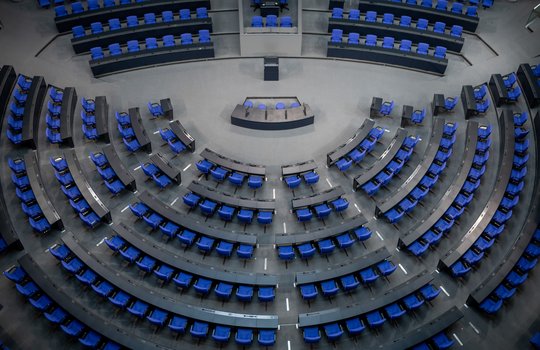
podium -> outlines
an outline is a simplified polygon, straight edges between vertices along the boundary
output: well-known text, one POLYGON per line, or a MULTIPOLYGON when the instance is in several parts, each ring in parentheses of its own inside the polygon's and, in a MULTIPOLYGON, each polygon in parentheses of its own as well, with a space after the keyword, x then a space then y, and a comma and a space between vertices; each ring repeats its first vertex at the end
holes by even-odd
POLYGON ((264 81, 278 81, 279 79, 279 58, 277 57, 265 57, 264 60, 264 81))

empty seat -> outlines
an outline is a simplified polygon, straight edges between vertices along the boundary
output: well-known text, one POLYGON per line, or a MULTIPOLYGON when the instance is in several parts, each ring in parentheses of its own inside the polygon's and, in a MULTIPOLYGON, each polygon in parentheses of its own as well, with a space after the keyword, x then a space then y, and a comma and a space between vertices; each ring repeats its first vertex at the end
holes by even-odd
POLYGON ((154 13, 148 13, 144 14, 144 20, 145 24, 155 24, 156 22, 156 17, 154 13))
POLYGON ((427 43, 419 43, 417 47, 417 51, 415 51, 419 54, 427 55, 428 54, 429 46, 427 43))
POLYGON ((406 15, 402 16, 401 16, 399 25, 405 27, 410 27, 411 23, 411 17, 409 16, 404 16, 406 15))
POLYGON ((390 13, 384 13, 383 16, 382 23, 389 24, 393 24, 394 20, 394 15, 390 13))
POLYGON ((336 18, 341 19, 343 18, 343 9, 341 8, 333 8, 332 11, 332 18, 336 18))
POLYGON ((394 38, 392 37, 384 37, 382 47, 386 48, 390 48, 390 49, 394 48, 394 38))
MULTIPOLYGON (((447 49, 444 47, 440 46, 436 46, 435 49, 434 53, 434 57, 440 58, 443 59, 446 57, 446 53, 447 49)), ((457 99, 456 102, 457 104, 457 99)))
POLYGON ((284 16, 280 18, 280 26, 286 28, 291 28, 293 26, 292 22, 292 18, 289 16, 284 16))
POLYGON ((331 35, 331 37, 330 41, 333 42, 341 43, 342 41, 343 31, 340 29, 333 29, 331 35))
POLYGON ((435 33, 439 33, 444 34, 446 25, 444 22, 435 22, 433 29, 433 30, 435 33))
POLYGON ((208 18, 208 14, 207 9, 206 7, 198 7, 200 8, 196 8, 196 17, 199 18, 208 18))
POLYGON ((190 33, 184 33, 182 34, 181 35, 181 45, 186 45, 193 44, 192 34, 190 33))
POLYGON ((462 26, 456 25, 451 26, 450 35, 457 37, 461 37, 462 36, 463 28, 462 26))
POLYGON ((428 26, 428 20, 423 18, 419 18, 416 24, 416 28, 422 30, 427 30, 428 26))
POLYGON ((150 37, 152 38, 147 38, 145 39, 145 43, 146 49, 154 49, 158 48, 158 45, 157 40, 158 39, 150 37))
POLYGON ((93 24, 92 22, 90 26, 92 34, 98 34, 103 32, 103 27, 101 22, 94 22, 93 24))
POLYGON ((348 19, 353 20, 359 20, 360 18, 360 11, 357 9, 350 9, 348 17, 348 19))
POLYGON ((366 12, 365 21, 368 22, 376 22, 377 18, 377 12, 373 11, 368 11, 366 12))
POLYGON ((273 15, 270 15, 266 16, 266 27, 277 27, 277 16, 273 15))
POLYGON ((172 11, 163 11, 162 14, 162 21, 165 22, 170 22, 174 20, 174 16, 172 11))
POLYGON ((262 16, 254 16, 252 17, 251 26, 254 27, 263 27, 263 20, 262 16))
POLYGON ((411 51, 411 47, 412 43, 410 40, 402 39, 404 40, 401 40, 399 48, 402 51, 407 51, 405 52, 411 51))
POLYGON ((463 4, 458 2, 454 2, 451 7, 451 12, 461 14, 463 13, 463 9, 464 5, 463 4))

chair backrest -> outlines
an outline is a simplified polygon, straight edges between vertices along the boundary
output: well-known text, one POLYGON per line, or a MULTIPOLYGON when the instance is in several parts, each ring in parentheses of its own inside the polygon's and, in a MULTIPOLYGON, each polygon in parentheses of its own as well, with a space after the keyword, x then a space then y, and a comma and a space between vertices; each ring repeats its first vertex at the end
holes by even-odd
POLYGON ((440 0, 437 2, 436 9, 443 10, 447 11, 445 10, 447 10, 447 6, 448 4, 446 0, 440 0))
POLYGON ((100 5, 97 0, 87 0, 88 10, 96 10, 100 8, 100 5))
POLYGON ((434 31, 437 32, 444 32, 446 25, 444 22, 436 22, 434 25, 434 31))
POLYGON ((452 5, 451 10, 451 12, 458 13, 462 13, 464 5, 463 4, 458 2, 454 2, 452 5))
POLYGON ((181 44, 183 45, 192 44, 193 42, 191 33, 184 33, 182 34, 181 35, 181 44))
POLYGON ((417 49, 417 53, 422 54, 427 54, 429 49, 429 45, 426 43, 419 43, 417 49))
POLYGON ((426 30, 428 26, 428 20, 423 18, 419 18, 416 25, 416 28, 426 30))
POLYGON ((174 16, 172 11, 163 11, 162 14, 162 21, 165 22, 169 22, 174 20, 174 16))
POLYGON ((127 46, 128 52, 134 52, 139 51, 139 42, 136 40, 131 40, 127 42, 127 46))
POLYGON ((403 39, 405 40, 401 40, 400 45, 400 50, 405 51, 410 51, 412 43, 410 40, 403 39))
POLYGON ((157 40, 156 38, 152 37, 145 39, 145 44, 147 49, 154 49, 158 47, 157 40))
POLYGON ((100 47, 95 47, 90 49, 91 55, 91 56, 93 60, 102 58, 104 57, 102 48, 100 47))
POLYGON ((437 46, 435 48, 434 56, 437 57, 441 58, 445 58, 447 49, 445 48, 447 47, 437 46))
POLYGON ((148 13, 144 14, 144 22, 147 24, 152 24, 156 23, 156 17, 154 13, 148 13))
POLYGON ((199 18, 206 18, 208 17, 207 8, 205 7, 201 7, 196 9, 196 17, 199 18))
POLYGON ((64 16, 68 14, 68 13, 64 5, 60 5, 55 7, 55 13, 56 17, 64 16))
POLYGON ((366 21, 376 21, 377 13, 378 12, 372 11, 367 11, 366 14, 366 21))
POLYGON ((453 25, 450 32, 453 36, 461 37, 462 35, 463 27, 458 25, 453 25))
POLYGON ((475 6, 470 6, 468 7, 467 8, 466 13, 469 17, 470 16, 476 17, 478 15, 477 12, 477 7, 475 6))
POLYGON ((273 15, 268 15, 266 18, 266 26, 269 27, 277 27, 277 16, 273 15))
POLYGON ((85 31, 83 26, 76 26, 72 28, 72 30, 73 38, 77 38, 85 36, 85 31))
POLYGON ((342 41, 343 31, 344 30, 338 29, 333 29, 331 36, 331 41, 334 42, 340 42, 342 41))
POLYGON ((211 42, 210 34, 209 30, 203 29, 205 30, 199 30, 199 43, 206 43, 211 42))
POLYGON ((163 36, 163 42, 165 47, 174 46, 175 44, 174 36, 172 35, 167 35, 163 36))
POLYGON ((384 13, 383 16, 383 23, 392 24, 394 20, 394 15, 390 13, 384 13))
POLYGON ((353 44, 359 44, 359 40, 360 36, 359 33, 349 33, 348 39, 348 43, 353 44))
POLYGON ((403 26, 410 26, 411 22, 411 17, 409 16, 401 16, 400 21, 400 25, 403 26))
POLYGON ((366 45, 372 46, 376 46, 377 42, 377 36, 372 34, 368 34, 367 36, 366 34, 366 45))
POLYGON ((121 28, 121 24, 119 19, 117 18, 113 18, 108 20, 109 28, 109 30, 114 30, 119 29, 121 28))
POLYGON ((280 26, 283 27, 292 27, 292 18, 289 16, 282 16, 280 20, 280 26))
POLYGON ((179 11, 180 17, 180 19, 186 20, 191 18, 190 10, 188 9, 182 9, 179 11))
POLYGON ((91 23, 91 25, 90 25, 92 33, 95 34, 102 33, 103 31, 103 27, 101 22, 93 22, 95 23, 91 23))
POLYGON ((388 48, 393 48, 394 46, 394 41, 395 41, 394 37, 384 37, 383 40, 383 47, 388 48))
POLYGON ((126 19, 127 25, 128 27, 137 26, 139 23, 138 18, 135 16, 128 16, 126 19))
POLYGON ((72 13, 80 13, 85 11, 85 10, 81 2, 75 2, 73 3, 72 4, 72 13))
POLYGON ((333 8, 332 13, 332 18, 343 18, 343 9, 341 8, 333 8))
POLYGON ((251 26, 254 27, 263 27, 263 21, 262 16, 254 16, 252 17, 251 26))
POLYGON ((359 20, 360 18, 360 11, 357 9, 351 9, 349 13, 349 14, 348 18, 354 20, 359 20))

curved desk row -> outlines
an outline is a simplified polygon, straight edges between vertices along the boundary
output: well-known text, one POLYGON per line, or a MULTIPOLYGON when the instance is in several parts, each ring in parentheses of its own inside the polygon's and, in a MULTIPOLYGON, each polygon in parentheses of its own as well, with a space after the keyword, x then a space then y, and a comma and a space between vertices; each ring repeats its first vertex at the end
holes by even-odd
POLYGON ((69 147, 73 147, 73 140, 72 136, 73 132, 73 123, 74 119, 75 111, 78 101, 77 93, 74 87, 66 87, 63 91, 63 95, 61 107, 60 118, 61 121, 60 126, 60 136, 62 140, 62 143, 68 145, 69 147))
POLYGON ((82 196, 87 202, 94 213, 99 217, 101 221, 108 223, 112 222, 111 214, 109 210, 100 199, 88 182, 83 172, 74 149, 64 152, 63 156, 67 163, 69 171, 74 180, 74 181, 82 196))
POLYGON ((509 97, 508 92, 501 74, 492 74, 489 81, 488 85, 494 104, 498 107, 509 102, 509 97))
POLYGON ((516 74, 526 100, 530 108, 534 108, 540 105, 540 86, 538 82, 538 78, 533 73, 530 65, 526 63, 519 66, 516 74))
POLYGON ((181 254, 182 251, 178 251, 178 255, 166 250, 142 237, 138 234, 134 232, 124 223, 113 225, 113 231, 124 239, 128 243, 147 255, 178 270, 184 271, 194 275, 208 278, 212 280, 226 282, 233 284, 242 284, 256 286, 276 286, 278 283, 278 276, 258 273, 250 273, 236 272, 223 269, 217 269, 213 266, 203 265, 197 262, 184 258, 181 254))
MULTIPOLYGON (((16 83, 17 75, 13 67, 14 66, 4 65, 0 70, 0 130, 2 129, 4 117, 10 100, 11 95, 16 83)), ((9 216, 3 195, 0 195, 0 221, 5 224, 0 229, 0 235, 4 240, 8 246, 19 243, 18 237, 10 219, 9 216)))
POLYGON ((397 350, 408 349, 428 339, 433 337, 448 328, 465 316, 462 311, 455 306, 452 306, 433 318, 428 322, 398 337, 393 339, 393 341, 385 344, 378 347, 378 349, 391 350, 397 350))
POLYGON ((181 123, 177 120, 176 121, 170 122, 169 125, 170 130, 174 133, 177 138, 185 145, 190 152, 194 152, 195 150, 195 140, 187 131, 181 123))
POLYGON ((313 171, 317 169, 317 166, 314 160, 311 160, 303 162, 289 165, 285 165, 281 167, 282 171, 282 176, 284 177, 306 173, 313 171))
POLYGON ((354 230, 366 224, 368 220, 361 214, 345 220, 336 225, 329 227, 328 226, 322 227, 312 231, 310 230, 300 233, 276 233, 273 244, 278 246, 296 244, 296 245, 308 242, 314 242, 343 234, 343 233, 354 230))
POLYGON ((435 8, 431 8, 418 5, 409 4, 387 0, 359 0, 359 10, 364 12, 369 11, 375 11, 381 13, 392 13, 397 16, 401 16, 406 15, 415 18, 424 18, 433 23, 438 21, 446 23, 448 25, 458 25, 462 26, 464 30, 474 32, 478 26, 479 18, 443 10, 439 10, 435 8))
POLYGON ((22 138, 21 145, 23 145, 36 149, 37 143, 37 137, 39 130, 39 123, 42 109, 45 99, 47 88, 46 82, 42 76, 34 76, 28 95, 24 108, 22 134, 22 138))
POLYGON ((353 32, 364 36, 368 34, 373 34, 382 37, 393 37, 397 40, 407 39, 419 43, 428 43, 431 47, 440 46, 446 47, 449 51, 461 52, 464 42, 463 38, 444 33, 438 33, 431 30, 423 30, 412 27, 406 27, 396 24, 389 24, 377 22, 370 22, 340 18, 329 18, 328 32, 332 32, 333 29, 342 29, 344 34, 353 32))
POLYGON ((278 317, 273 315, 254 315, 225 312, 186 304, 178 300, 154 293, 144 286, 128 279, 123 278, 119 278, 117 272, 109 268, 107 263, 98 258, 81 246, 73 234, 69 234, 62 237, 63 243, 70 249, 73 254, 91 269, 99 276, 118 288, 136 298, 150 305, 175 314, 184 316, 189 318, 206 322, 234 327, 259 328, 277 329, 278 325, 278 317))
POLYGON ((94 22, 105 22, 109 19, 131 16, 136 16, 140 17, 147 13, 160 13, 167 10, 176 12, 182 9, 188 9, 195 11, 199 7, 211 8, 210 0, 156 0, 149 2, 136 2, 128 4, 124 4, 111 7, 105 7, 95 10, 86 11, 79 13, 56 17, 55 18, 56 27, 60 33, 67 32, 77 25, 87 27, 94 22))
POLYGON ((385 151, 373 165, 372 167, 368 169, 365 173, 353 179, 353 187, 356 192, 359 188, 363 185, 369 181, 386 167, 398 152, 407 136, 407 132, 404 128, 399 128, 396 133, 396 135, 388 147, 385 151))
POLYGON ((450 249, 447 253, 442 256, 438 265, 449 269, 469 250, 484 231, 489 224, 498 208, 505 193, 511 174, 513 167, 514 147, 515 143, 514 134, 514 125, 513 114, 508 110, 503 110, 499 120, 499 129, 503 135, 502 140, 504 140, 502 144, 502 160, 499 167, 499 171, 496 182, 488 202, 476 221, 456 245, 450 249))
POLYGON ((292 201, 292 210, 295 211, 295 210, 307 207, 313 207, 321 204, 330 202, 339 198, 345 194, 345 192, 341 186, 337 186, 328 190, 315 194, 308 196, 293 198, 292 201))
POLYGON ((181 171, 172 165, 167 161, 164 158, 160 153, 155 153, 150 156, 149 161, 155 165, 159 170, 162 173, 169 177, 172 181, 178 185, 180 185, 181 181, 181 171))
POLYGON ((148 153, 152 153, 152 145, 149 137, 142 121, 140 113, 139 107, 138 107, 128 109, 128 113, 130 117, 131 123, 132 128, 138 143, 140 144, 142 149, 148 153))
POLYGON ((376 210, 376 215, 379 216, 393 208, 410 194, 411 191, 420 183, 422 179, 427 173, 434 160, 436 155, 439 150, 439 146, 442 138, 445 124, 444 118, 435 118, 432 132, 425 156, 421 162, 409 177, 397 190, 393 192, 392 196, 382 201, 377 201, 376 210))
POLYGON ((143 339, 134 334, 112 324, 107 320, 102 318, 81 304, 76 300, 71 298, 65 293, 48 277, 46 273, 34 260, 29 254, 27 254, 18 259, 18 263, 37 286, 52 300, 71 315, 82 323, 96 332, 109 339, 126 348, 133 349, 144 349, 149 350, 156 349, 156 344, 148 342, 148 339, 143 339))
POLYGON ((96 123, 97 138, 102 140, 105 142, 109 143, 110 139, 108 126, 109 106, 107 100, 105 96, 97 96, 95 99, 95 110, 94 112, 96 123))
POLYGON ((432 281, 435 277, 431 274, 428 274, 427 269, 412 277, 405 282, 395 287, 388 290, 383 295, 374 296, 359 303, 342 307, 316 312, 299 314, 299 327, 317 326, 334 322, 342 321, 348 319, 374 311, 393 303, 412 293, 413 293, 432 281))
POLYGON ((370 266, 372 266, 391 256, 390 252, 388 251, 386 247, 381 247, 381 248, 355 259, 351 262, 346 264, 342 264, 336 267, 332 266, 324 270, 318 270, 302 272, 297 272, 295 276, 295 280, 298 285, 313 283, 334 279, 351 274, 356 273, 370 266))
POLYGON ((48 223, 55 229, 62 230, 64 227, 62 220, 53 205, 46 190, 46 188, 42 180, 40 172, 40 165, 38 160, 37 151, 32 151, 25 154, 24 159, 26 170, 26 174, 29 180, 32 191, 34 193, 35 199, 48 223))
POLYGON ((446 58, 439 58, 432 55, 425 55, 410 51, 404 51, 394 48, 387 48, 374 46, 370 46, 363 44, 353 44, 328 42, 327 57, 341 58, 371 62, 382 64, 386 64, 428 72, 443 75, 449 62, 446 58))
POLYGON ((89 62, 93 75, 97 78, 106 75, 134 69, 182 61, 196 60, 215 57, 213 42, 208 43, 197 43, 185 45, 178 45, 171 47, 161 47, 154 49, 146 49, 130 53, 124 53, 121 55, 105 57, 101 59, 93 60, 89 62))
POLYGON ((266 170, 265 166, 250 164, 243 163, 226 157, 219 154, 207 148, 206 148, 201 152, 200 156, 213 163, 221 167, 229 170, 234 172, 238 172, 244 174, 262 176, 263 178, 266 177, 266 170))
POLYGON ((314 115, 309 105, 304 103, 302 106, 283 109, 273 109, 263 110, 256 108, 247 108, 242 105, 238 104, 235 108, 231 116, 231 124, 238 126, 252 129, 265 130, 286 130, 306 126, 314 123, 314 115))
POLYGON ((162 22, 150 24, 144 24, 133 27, 125 27, 114 30, 109 30, 96 34, 90 34, 80 37, 71 39, 72 45, 76 54, 88 52, 94 47, 106 47, 111 44, 116 43, 123 43, 132 40, 143 40, 150 37, 162 37, 166 35, 188 33, 196 34, 201 30, 207 30, 212 31, 212 18, 193 18, 188 20, 177 20, 169 22, 162 22))
POLYGON ((399 242, 399 246, 408 246, 418 239, 430 229, 445 213, 450 207, 460 192, 469 175, 470 170, 473 164, 476 148, 479 123, 475 121, 469 121, 467 125, 465 147, 464 153, 459 172, 441 199, 438 203, 437 207, 433 209, 429 215, 423 219, 418 225, 401 236, 399 242))
MULTIPOLYGON (((523 254, 533 235, 540 224, 540 175, 540 162, 536 161, 536 178, 534 179, 533 194, 531 200, 531 206, 526 220, 521 229, 520 235, 502 260, 498 265, 493 268, 491 273, 472 290, 467 301, 469 303, 478 305, 483 301, 503 282, 506 277, 515 266, 518 261, 523 254)), ((533 123, 534 132, 536 139, 536 159, 539 160, 540 151, 539 147, 540 143, 540 114, 536 114, 533 123)))
POLYGON ((196 181, 194 181, 188 185, 187 189, 192 192, 206 199, 209 199, 217 203, 223 204, 235 208, 242 208, 263 211, 268 211, 275 212, 276 208, 275 200, 262 200, 237 197, 216 190, 216 189, 205 186, 196 181))
POLYGON ((119 158, 113 145, 109 144, 102 149, 102 151, 106 158, 109 164, 122 184, 132 192, 137 191, 136 182, 133 176, 127 169, 119 158))
POLYGON ((254 245, 257 243, 257 236, 253 234, 247 234, 243 232, 226 231, 222 228, 217 228, 200 223, 190 216, 187 216, 182 214, 173 208, 159 200, 147 191, 144 191, 137 197, 139 201, 161 216, 165 219, 182 227, 191 231, 210 237, 235 243, 254 245))
POLYGON ((334 151, 327 153, 327 166, 329 167, 340 159, 345 156, 354 149, 368 136, 370 131, 374 127, 375 123, 372 119, 366 119, 362 125, 351 138, 350 138, 343 144, 339 146, 334 151))

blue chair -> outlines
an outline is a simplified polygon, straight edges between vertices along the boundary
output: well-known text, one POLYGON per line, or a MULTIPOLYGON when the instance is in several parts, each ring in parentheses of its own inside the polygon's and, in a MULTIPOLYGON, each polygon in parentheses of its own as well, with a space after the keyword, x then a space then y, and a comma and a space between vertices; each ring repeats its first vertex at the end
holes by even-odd
POLYGON ((127 16, 126 19, 127 27, 134 27, 139 25, 139 22, 137 16, 127 16))
POLYGON ((246 346, 251 344, 253 340, 253 331, 252 329, 242 328, 238 328, 236 332, 235 338, 235 342, 240 345, 246 346))
POLYGON ((435 33, 439 33, 444 34, 446 26, 447 25, 443 22, 435 22, 433 29, 433 30, 435 33))
POLYGON ((256 189, 262 187, 263 182, 263 178, 262 176, 254 175, 250 175, 248 178, 248 187, 252 189, 256 189))
POLYGON ((163 11, 161 15, 162 19, 162 23, 163 21, 165 23, 174 21, 174 16, 172 11, 163 11))
POLYGON ((275 296, 275 292, 273 287, 259 287, 258 294, 258 298, 260 302, 269 302, 274 300, 275 296))
POLYGON ((182 9, 179 11, 180 19, 183 20, 187 20, 191 19, 191 14, 189 9, 182 9))
POLYGON ((68 315, 64 310, 59 307, 55 307, 52 311, 48 312, 44 312, 44 315, 46 319, 55 324, 59 324, 63 323, 68 316, 68 315))
POLYGON ((276 337, 275 330, 269 329, 260 329, 258 332, 258 341, 259 345, 268 347, 274 345, 276 340, 276 337))
POLYGON ((110 57, 111 56, 121 55, 122 54, 122 50, 119 44, 117 43, 113 43, 108 46, 109 50, 110 57))
MULTIPOLYGON (((393 100, 389 102, 387 101, 386 101, 383 103, 379 112, 381 115, 386 116, 390 115, 394 107, 394 102, 393 100)), ((400 48, 401 51, 401 46, 405 40, 404 39, 401 43, 400 48)))
POLYGON ((403 303, 407 309, 407 310, 412 311, 418 308, 424 304, 424 300, 419 298, 416 294, 412 294, 407 296, 402 299, 403 303))
POLYGON ((302 298, 306 301, 312 300, 315 299, 318 294, 318 292, 315 284, 303 284, 305 285, 300 285, 300 290, 302 298))
POLYGON ((365 45, 370 46, 377 46, 377 36, 375 35, 369 34, 367 35, 366 36, 365 45))
POLYGON ((209 174, 211 169, 214 167, 214 164, 210 162, 205 159, 203 159, 196 163, 197 170, 198 169, 201 173, 208 174, 209 174))
POLYGON ((144 318, 148 312, 149 306, 148 304, 140 300, 134 300, 136 301, 131 304, 131 306, 127 307, 127 311, 133 315, 134 316, 140 318, 144 318))
POLYGON ((447 349, 453 346, 454 342, 454 341, 449 338, 442 332, 431 338, 437 349, 447 349))
POLYGON ((359 274, 362 283, 367 284, 375 282, 378 279, 379 275, 375 272, 373 268, 369 267, 360 271, 359 274))
POLYGON ((204 253, 208 253, 212 250, 215 240, 209 237, 203 236, 201 236, 197 242, 196 244, 198 249, 202 252, 204 253))
POLYGON ((233 207, 225 206, 227 205, 222 205, 218 210, 219 217, 223 220, 227 221, 231 221, 233 219, 235 210, 233 207))
POLYGON ((328 217, 331 212, 331 210, 329 206, 327 204, 323 203, 314 207, 314 208, 316 215, 319 219, 324 219, 322 218, 328 217))
POLYGON ((257 220, 259 224, 265 224, 263 225, 270 224, 271 224, 273 219, 273 212, 269 211, 259 211, 257 215, 257 220))
POLYGON ((254 16, 252 17, 251 26, 254 27, 263 27, 263 20, 262 16, 254 16))
POLYGON ((338 323, 330 323, 332 324, 327 324, 323 326, 326 335, 329 341, 333 342, 337 340, 342 336, 344 332, 341 327, 338 323))
POLYGON ((284 178, 285 182, 289 188, 293 189, 299 186, 301 182, 301 180, 299 176, 297 175, 291 175, 293 176, 288 176, 284 178))
POLYGON ((438 10, 445 11, 447 11, 448 3, 446 0, 438 0, 435 8, 438 10))
POLYGON ((80 38, 85 36, 86 35, 84 27, 79 25, 72 28, 72 32, 73 38, 80 38))
POLYGON ((393 49, 394 47, 394 40, 396 40, 392 37, 384 37, 382 47, 385 48, 393 49))
POLYGON ((193 44, 193 40, 192 35, 191 33, 183 33, 180 38, 181 44, 182 45, 186 45, 193 44))
POLYGON ((460 277, 466 275, 471 269, 471 267, 467 265, 466 265, 461 261, 457 261, 456 263, 451 266, 451 271, 454 277, 460 277))
POLYGON ((351 336, 355 336, 361 334, 365 329, 363 322, 360 318, 356 317, 354 318, 345 320, 345 325, 348 332, 351 336))
POLYGON ((344 18, 343 13, 343 9, 341 8, 333 8, 332 11, 332 17, 330 18, 335 18, 340 19, 344 18))
POLYGON ((96 10, 100 8, 100 5, 98 1, 96 0, 88 0, 87 3, 88 9, 89 11, 94 10, 96 10))
POLYGON ((344 172, 350 168, 352 164, 352 159, 342 158, 336 162, 336 165, 340 171, 344 172))
POLYGON ((374 311, 367 314, 366 315, 366 319, 368 323, 368 325, 372 328, 377 328, 383 325, 386 320, 380 311, 374 311))
POLYGON ((331 38, 330 41, 333 42, 341 43, 342 42, 343 30, 339 29, 333 29, 331 34, 331 38))
POLYGON ((144 16, 144 23, 147 24, 155 24, 156 22, 156 17, 154 13, 145 13, 144 16))
POLYGON ((71 11, 72 9, 72 14, 75 14, 84 12, 85 10, 81 2, 74 2, 70 5, 72 5, 71 11))
POLYGON ((236 291, 236 296, 239 301, 244 302, 249 302, 252 300, 253 296, 253 287, 251 286, 243 285, 239 285, 236 291))
POLYGON ((165 282, 169 282, 171 279, 175 270, 171 267, 167 265, 163 264, 157 269, 153 271, 154 275, 159 279, 165 282))
POLYGON ((103 26, 101 22, 95 22, 90 24, 91 32, 92 34, 96 34, 103 33, 103 26))
POLYGON ((187 230, 183 230, 182 233, 178 234, 177 236, 180 242, 188 247, 192 245, 196 237, 196 234, 191 231, 187 230))
POLYGON ((278 255, 281 260, 287 261, 291 261, 295 259, 295 255, 293 247, 290 245, 286 245, 288 246, 279 246, 278 249, 278 255))
POLYGON ((131 40, 127 42, 127 51, 130 52, 138 52, 140 49, 139 42, 136 40, 131 40))
POLYGON ((196 292, 196 293, 200 294, 204 296, 208 294, 212 286, 212 281, 201 277, 199 277, 193 286, 196 292))
POLYGON ((463 28, 462 26, 456 25, 451 26, 450 35, 457 37, 461 37, 462 36, 463 28))
POLYGON ((231 331, 230 327, 222 326, 217 324, 212 333, 212 339, 215 341, 219 343, 225 343, 229 341, 231 331))
POLYGON ((464 5, 463 4, 458 2, 454 2, 451 7, 451 12, 461 14, 463 13, 463 9, 464 5))
POLYGON ((379 262, 376 266, 381 276, 385 277, 391 275, 397 268, 397 266, 392 263, 392 262, 388 260, 384 260, 380 262, 379 262))
POLYGON ((158 47, 157 39, 152 37, 145 39, 145 45, 146 49, 157 49, 158 47))
POLYGON ((345 249, 350 247, 354 244, 354 240, 351 237, 348 232, 347 232, 340 235, 336 236, 336 240, 340 249, 345 249))
POLYGON ((303 208, 296 210, 296 212, 297 218, 299 222, 305 222, 310 221, 313 215, 310 209, 308 208, 303 208))
POLYGON ((193 278, 193 276, 189 274, 184 272, 180 272, 176 277, 173 277, 173 281, 175 284, 177 288, 187 289, 190 285, 193 278))
POLYGON ((254 213, 253 210, 243 209, 242 209, 238 212, 237 217, 239 221, 244 223, 248 223, 248 224, 252 222, 254 213))
POLYGON ((391 13, 384 13, 383 16, 382 23, 387 24, 393 24, 394 22, 394 15, 391 13))
POLYGON ((64 5, 60 5, 55 7, 55 15, 56 17, 60 17, 68 15, 68 13, 64 5))
POLYGON ((196 17, 199 18, 208 18, 208 14, 207 9, 206 7, 198 7, 200 8, 196 8, 196 17))
POLYGON ((355 289, 359 286, 360 282, 357 280, 353 274, 349 274, 351 275, 346 275, 341 277, 340 279, 341 285, 344 291, 349 291, 355 289))
POLYGON ((408 16, 404 15, 400 17, 400 21, 399 25, 403 27, 409 27, 411 26, 411 22, 412 20, 410 16, 408 16))
POLYGON ((401 307, 398 303, 393 303, 383 308, 385 311, 387 315, 391 320, 395 320, 399 318, 405 314, 406 310, 401 307))
POLYGON ((218 166, 210 170, 210 173, 215 180, 219 182, 224 180, 228 176, 229 172, 229 171, 225 169, 218 166))
POLYGON ((400 51, 410 52, 411 50, 412 42, 409 40, 404 39, 402 40, 401 40, 399 48, 400 51))
POLYGON ((376 22, 377 18, 377 12, 373 11, 368 11, 366 12, 365 21, 368 22, 376 22))
POLYGON ((222 282, 219 282, 216 286, 214 290, 216 295, 218 299, 225 300, 226 300, 230 299, 231 293, 232 295, 233 285, 231 284, 226 283, 222 282))
POLYGON ((350 9, 348 17, 348 19, 353 20, 360 20, 360 11, 357 9, 350 9))
POLYGON ((77 337, 81 334, 85 327, 82 323, 75 319, 71 320, 69 323, 65 325, 60 325, 61 329, 68 335, 72 336, 77 337))
POLYGON ((266 27, 277 27, 277 16, 273 15, 270 15, 266 16, 266 27))
POLYGON ((508 90, 508 100, 512 102, 518 101, 517 100, 521 94, 521 89, 519 86, 515 86, 517 87, 508 90))
POLYGON ((150 323, 156 326, 160 327, 164 326, 167 319, 169 315, 167 312, 157 308, 153 310, 152 310, 146 318, 150 323))
POLYGON ((432 8, 433 6, 432 0, 422 0, 421 2, 421 6, 425 7, 432 8))
POLYGON ((335 246, 331 239, 323 239, 325 240, 318 241, 317 244, 320 253, 324 255, 331 253, 335 248, 335 246))
POLYGON ((289 16, 284 16, 280 18, 280 27, 287 28, 292 28, 293 26, 292 22, 292 18, 289 16))
POLYGON ((109 29, 110 31, 117 30, 121 29, 121 24, 119 19, 117 18, 112 18, 108 20, 109 29))
POLYGON ((348 37, 348 44, 353 44, 357 45, 360 44, 360 37, 359 33, 355 33, 351 32, 348 37))
POLYGON ((300 256, 302 259, 306 259, 314 256, 316 250, 314 246, 311 243, 307 242, 309 243, 304 243, 297 246, 300 256))
POLYGON ((476 6, 468 6, 466 9, 466 15, 473 17, 478 17, 477 8, 476 6))
POLYGON ((171 331, 178 333, 185 333, 187 326, 188 322, 186 318, 179 316, 173 316, 169 322, 168 327, 171 331))

